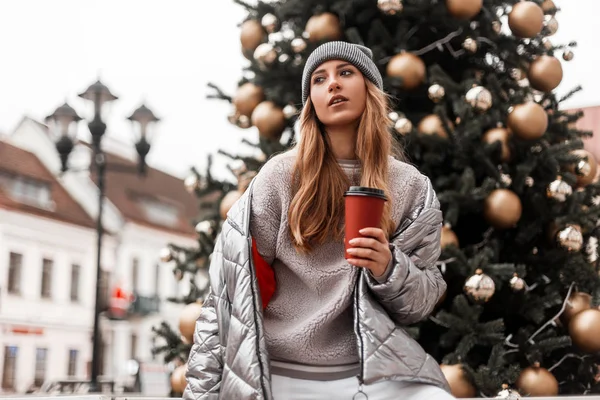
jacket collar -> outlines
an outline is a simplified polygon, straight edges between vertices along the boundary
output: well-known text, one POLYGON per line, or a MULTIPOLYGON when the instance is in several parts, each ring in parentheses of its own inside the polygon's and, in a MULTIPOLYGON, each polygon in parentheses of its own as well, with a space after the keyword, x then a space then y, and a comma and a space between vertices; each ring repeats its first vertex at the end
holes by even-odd
POLYGON ((245 237, 250 237, 250 221, 252 197, 252 190, 255 178, 250 183, 247 189, 237 202, 233 205, 227 214, 227 222, 241 234, 245 237))

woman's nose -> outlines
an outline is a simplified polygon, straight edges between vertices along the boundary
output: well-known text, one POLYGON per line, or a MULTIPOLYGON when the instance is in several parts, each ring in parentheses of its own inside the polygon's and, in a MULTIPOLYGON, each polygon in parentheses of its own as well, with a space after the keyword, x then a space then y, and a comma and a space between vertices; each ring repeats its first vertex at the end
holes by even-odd
POLYGON ((328 90, 330 93, 334 91, 335 90, 333 89, 338 90, 341 88, 337 80, 332 80, 329 85, 328 90))

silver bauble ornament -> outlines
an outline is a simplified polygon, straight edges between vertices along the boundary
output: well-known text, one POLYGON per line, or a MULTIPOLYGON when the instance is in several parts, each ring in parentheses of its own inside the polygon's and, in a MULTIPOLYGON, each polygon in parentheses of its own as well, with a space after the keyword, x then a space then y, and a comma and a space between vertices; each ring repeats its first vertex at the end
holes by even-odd
POLYGON ((279 23, 278 18, 274 15, 270 13, 266 13, 261 20, 261 24, 265 30, 269 33, 271 33, 275 32, 279 23))
POLYGON ((299 37, 295 38, 291 41, 291 45, 292 49, 295 53, 299 53, 305 50, 307 46, 306 42, 303 38, 299 37))
POLYGON ((394 15, 397 13, 401 12, 403 9, 403 5, 401 0, 378 0, 377 3, 378 8, 383 12, 388 15, 394 15))
POLYGON ((577 225, 567 225, 565 228, 558 232, 556 239, 559 245, 569 251, 573 252, 577 252, 582 249, 583 243, 583 236, 581 232, 581 228, 577 225))
POLYGON ((485 88, 481 86, 475 86, 468 91, 465 96, 466 100, 475 110, 480 111, 487 111, 491 107, 492 103, 492 96, 490 92, 485 88))
POLYGON ((547 196, 556 200, 560 202, 564 202, 568 196, 572 195, 572 188, 569 184, 565 182, 559 177, 550 183, 547 189, 547 196))
POLYGON ((509 388, 508 385, 504 384, 503 386, 502 384, 502 390, 499 392, 495 398, 509 400, 517 400, 521 399, 521 397, 520 393, 515 390, 509 388))
POLYGON ((465 39, 462 45, 462 47, 466 50, 471 53, 475 53, 477 51, 478 47, 477 41, 469 37, 465 39))
POLYGON ((214 231, 213 227, 213 223, 210 221, 206 220, 198 223, 195 227, 195 229, 197 233, 203 233, 210 236, 214 231))
POLYGON ((196 174, 192 174, 187 177, 186 177, 184 181, 184 185, 186 189, 189 193, 193 193, 199 186, 199 180, 196 174))
POLYGON ((166 248, 162 248, 159 252, 159 257, 162 262, 168 262, 172 260, 173 260, 173 255, 171 251, 168 247, 164 247, 166 248))
POLYGON ((558 22, 554 16, 547 15, 545 19, 545 27, 544 31, 548 36, 552 36, 553 35, 557 32, 559 27, 558 22))
POLYGON ((260 64, 261 68, 265 68, 272 64, 277 58, 277 53, 274 48, 272 44, 268 43, 262 43, 255 49, 253 57, 260 64))
POLYGON ((477 303, 484 303, 490 300, 490 298, 494 295, 495 291, 495 284, 493 280, 488 275, 484 274, 481 269, 478 269, 475 274, 468 278, 465 283, 464 288, 465 292, 471 300, 477 303))
POLYGON ((394 128, 396 132, 402 135, 405 135, 411 132, 413 128, 412 122, 407 118, 403 117, 398 119, 395 123, 394 128))
POLYGON ((440 102, 438 101, 442 100, 445 95, 445 91, 444 87, 438 84, 432 84, 428 89, 428 95, 431 100, 435 103, 440 102))
POLYGON ((293 105, 292 104, 288 104, 283 108, 283 112, 286 119, 289 119, 296 115, 298 112, 297 108, 293 105))
POLYGON ((515 292, 519 292, 522 291, 527 287, 526 282, 515 273, 513 277, 510 280, 510 285, 511 289, 515 292))

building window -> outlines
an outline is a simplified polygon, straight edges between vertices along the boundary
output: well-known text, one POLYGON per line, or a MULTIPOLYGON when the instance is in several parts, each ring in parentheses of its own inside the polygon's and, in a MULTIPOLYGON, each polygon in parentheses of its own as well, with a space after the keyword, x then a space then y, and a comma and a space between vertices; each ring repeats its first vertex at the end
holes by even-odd
POLYGON ((42 271, 41 292, 41 297, 47 299, 51 298, 52 292, 51 294, 52 279, 53 261, 49 259, 43 259, 42 271))
POLYGON ((2 375, 2 389, 11 390, 15 390, 15 383, 16 367, 18 352, 18 347, 14 346, 5 346, 4 349, 3 374, 2 375))
POLYGON ((149 221, 163 226, 172 227, 177 226, 179 219, 179 211, 177 207, 173 205, 158 201, 154 199, 143 198, 138 201, 146 217, 149 221))
POLYGON ((19 295, 21 292, 21 283, 22 261, 23 258, 21 254, 11 252, 9 258, 8 281, 8 293, 13 294, 19 295))
POLYGON ((132 261, 132 277, 131 275, 132 283, 132 289, 134 293, 137 293, 138 291, 139 268, 139 259, 135 257, 132 261))
POLYGON ((23 203, 46 209, 52 209, 53 207, 51 196, 50 184, 47 182, 36 180, 20 176, 3 173, 0 173, 0 186, 4 187, 12 198, 22 203, 23 203))
POLYGON ((72 349, 70 349, 69 352, 68 365, 67 376, 69 377, 73 377, 77 375, 78 350, 72 349))
POLYGON ((79 296, 80 274, 80 265, 74 264, 73 264, 71 268, 71 280, 70 297, 71 301, 75 302, 79 301, 79 296))
POLYGON ((136 334, 134 332, 131 336, 131 359, 136 359, 137 353, 137 346, 138 338, 136 334))
POLYGON ((36 351, 35 374, 34 377, 34 386, 39 387, 44 383, 46 373, 47 355, 48 352, 46 348, 37 348, 36 351))

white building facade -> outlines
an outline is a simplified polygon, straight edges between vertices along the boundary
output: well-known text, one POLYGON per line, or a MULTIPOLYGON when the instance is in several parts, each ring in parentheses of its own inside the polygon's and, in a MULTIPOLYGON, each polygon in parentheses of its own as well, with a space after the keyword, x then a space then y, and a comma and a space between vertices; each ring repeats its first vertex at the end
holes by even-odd
MULTIPOLYGON (((198 212, 197 198, 185 191, 182 180, 148 167, 148 174, 144 180, 136 176, 107 172, 107 187, 103 222, 108 234, 104 237, 103 265, 108 295, 117 287, 144 300, 141 312, 134 312, 121 319, 109 319, 106 312, 102 314, 101 327, 103 346, 102 375, 118 382, 127 374, 127 362, 132 359, 144 362, 162 363, 161 358, 151 354, 155 343, 151 327, 158 327, 163 320, 176 329, 182 305, 172 303, 165 300, 185 292, 185 282, 176 282, 170 265, 159 262, 159 251, 171 242, 180 246, 196 246, 196 241, 192 220, 198 212)), ((24 280, 25 284, 33 286, 27 289, 29 309, 20 309, 23 300, 6 292, 11 248, 7 239, 0 235, 0 283, 3 289, 0 293, 0 321, 20 315, 24 318, 34 318, 41 313, 52 315, 50 322, 64 326, 82 326, 87 346, 80 346, 78 377, 89 378, 88 364, 91 360, 91 339, 94 303, 96 235, 93 228, 70 236, 63 234, 64 227, 58 225, 54 231, 46 224, 38 231, 42 237, 24 235, 31 239, 16 246, 17 239, 10 240, 11 246, 28 255, 22 259, 33 269, 37 258, 44 257, 45 242, 59 253, 60 266, 55 271, 61 271, 60 283, 56 282, 59 310, 43 308, 47 301, 34 293, 41 290, 38 284, 24 280), (86 266, 82 295, 87 298, 79 305, 73 305, 68 301, 70 292, 64 288, 70 287, 69 265, 78 262, 86 266), (74 235, 78 240, 66 240, 70 248, 86 255, 77 257, 59 249, 49 238, 70 237, 74 235), (73 307, 80 307, 82 315, 77 314, 73 307), (72 315, 78 315, 76 322, 72 315)), ((15 131, 6 138, 9 143, 34 154, 55 177, 59 177, 60 161, 45 125, 25 117, 15 131)), ((93 176, 88 173, 70 173, 55 179, 94 221, 97 214, 97 190, 93 176)), ((57 368, 56 373, 46 379, 66 379, 70 370, 59 370, 70 354, 69 342, 75 343, 64 333, 62 347, 68 350, 55 350, 51 360, 47 354, 47 364, 57 368)), ((36 358, 35 350, 18 350, 16 371, 35 370, 36 358)), ((89 147, 83 144, 77 144, 72 155, 74 167, 88 166, 91 154, 89 147)), ((108 155, 108 164, 114 163, 135 165, 135 161, 125 155, 114 153, 114 147, 108 155)), ((15 390, 22 393, 33 381, 17 371, 15 390)), ((33 334, 11 334, 13 343, 23 343, 15 339, 39 342, 40 337, 33 334)), ((5 332, 0 335, 0 352, 4 352, 5 332)), ((11 353, 16 345, 10 344, 7 351, 11 353)), ((5 230, 0 219, 0 234, 5 230)), ((44 334, 50 335, 49 327, 44 334)), ((0 375, 2 367, 0 357, 0 375)))

